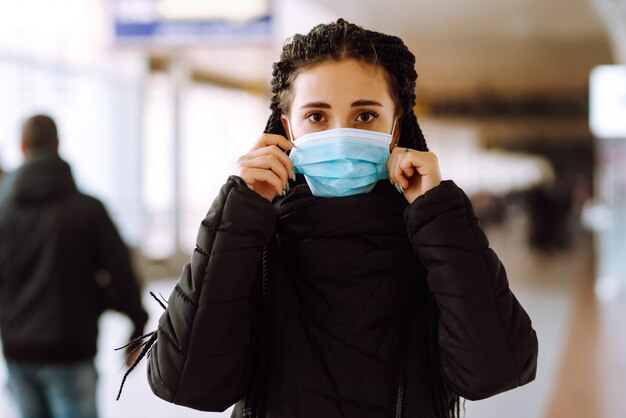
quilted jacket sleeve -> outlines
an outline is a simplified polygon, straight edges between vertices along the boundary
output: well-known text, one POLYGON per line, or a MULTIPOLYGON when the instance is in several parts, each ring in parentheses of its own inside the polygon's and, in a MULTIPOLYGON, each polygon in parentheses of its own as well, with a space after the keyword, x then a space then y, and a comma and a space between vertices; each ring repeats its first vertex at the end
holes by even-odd
POLYGON ((482 399, 525 384, 535 379, 538 348, 537 338, 529 317, 511 291, 505 269, 492 249, 478 222, 470 202, 465 193, 449 179, 416 199, 405 211, 405 218, 411 243, 428 272, 427 283, 440 308, 439 335, 441 370, 448 386, 461 396, 470 400, 482 399))
POLYGON ((199 230, 196 247, 189 264, 185 268, 169 299, 167 309, 160 318, 157 332, 158 338, 150 353, 148 365, 148 378, 150 386, 156 395, 170 402, 206 411, 223 411, 238 400, 243 394, 247 373, 250 369, 248 298, 263 249, 269 242, 275 228, 276 216, 270 203, 248 188, 239 177, 231 176, 213 203, 199 230))

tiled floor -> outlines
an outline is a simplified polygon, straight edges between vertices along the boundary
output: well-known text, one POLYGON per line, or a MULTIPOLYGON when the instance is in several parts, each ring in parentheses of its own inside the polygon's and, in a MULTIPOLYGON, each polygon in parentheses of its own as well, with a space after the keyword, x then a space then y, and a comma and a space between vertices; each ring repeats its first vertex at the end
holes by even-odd
MULTIPOLYGON (((582 235, 576 240, 571 250, 560 255, 540 256, 527 250, 517 225, 514 230, 496 229, 487 231, 492 245, 506 266, 513 291, 531 316, 540 341, 539 367, 536 381, 526 386, 479 402, 466 402, 466 418, 622 418, 626 416, 621 404, 626 377, 625 363, 608 363, 599 359, 619 359, 626 348, 626 327, 619 328, 622 332, 615 332, 615 327, 620 325, 624 303, 598 304, 594 302, 589 284, 593 274, 593 261, 590 236, 582 235)), ((154 418, 229 417, 229 413, 206 413, 172 405, 157 398, 150 392, 145 377, 145 365, 137 369, 128 379, 121 400, 116 403, 115 398, 123 373, 121 355, 113 350, 123 343, 131 325, 119 314, 106 314, 102 319, 97 365, 100 372, 99 400, 102 418, 150 417, 154 418)), ((17 418, 6 391, 0 391, 0 418, 17 418)), ((154 329, 161 309, 146 293, 145 305, 150 308, 151 320, 147 329, 154 329)), ((173 281, 152 283, 148 289, 166 296, 171 292, 173 281)), ((5 380, 4 364, 0 360, 0 383, 5 380)))

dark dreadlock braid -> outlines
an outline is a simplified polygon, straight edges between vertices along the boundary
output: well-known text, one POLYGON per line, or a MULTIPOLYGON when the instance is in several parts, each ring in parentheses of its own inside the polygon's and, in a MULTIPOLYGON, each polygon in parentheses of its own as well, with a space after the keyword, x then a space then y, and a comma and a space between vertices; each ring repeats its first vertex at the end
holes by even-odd
POLYGON ((250 323, 250 348, 255 357, 251 371, 251 375, 243 401, 242 411, 244 418, 257 418, 259 406, 258 402, 260 386, 259 383, 259 368, 257 366, 260 361, 260 336, 261 326, 260 321, 261 317, 262 279, 262 268, 261 264, 257 270, 257 276, 252 285, 248 302, 250 323))
MULTIPOLYGON (((130 374, 144 357, 149 353, 152 347, 157 340, 157 331, 154 331, 134 339, 125 345, 114 350, 117 351, 129 347, 133 347, 129 356, 137 350, 141 350, 139 355, 128 369, 124 375, 117 395, 116 400, 119 400, 121 396, 125 382, 130 374), (142 342, 140 342, 146 338, 149 338, 142 342)), ((157 301, 164 310, 166 309, 166 305, 160 300, 156 296, 153 292, 149 292, 152 297, 157 301)))
POLYGON ((383 67, 396 107, 396 112, 402 121, 399 145, 423 151, 428 151, 425 139, 420 128, 413 110, 416 100, 415 87, 417 76, 415 69, 415 58, 400 38, 364 29, 339 18, 335 23, 318 25, 305 35, 296 34, 284 44, 280 60, 273 65, 273 76, 271 84, 272 97, 270 105, 271 113, 264 132, 286 136, 280 119, 281 115, 289 113, 293 83, 298 75, 305 69, 328 60, 354 59, 366 63, 383 67))
POLYGON ((271 309, 270 296, 271 292, 270 267, 270 251, 268 247, 264 249, 257 275, 252 287, 249 300, 251 337, 250 344, 255 356, 251 379, 248 385, 244 399, 242 411, 244 418, 265 418, 267 375, 267 358, 270 348, 270 323, 271 309))
MULTIPOLYGON (((264 132, 287 136, 280 119, 282 114, 289 114, 293 83, 301 72, 314 65, 330 60, 354 59, 365 63, 383 67, 395 103, 397 115, 402 121, 399 145, 422 151, 428 151, 425 139, 413 109, 416 102, 416 95, 415 91, 417 75, 415 68, 415 57, 400 38, 373 31, 367 30, 339 18, 335 23, 318 25, 305 35, 297 34, 285 43, 279 61, 273 64, 273 76, 271 84, 272 97, 270 105, 271 113, 264 132)), ((431 380, 433 387, 433 404, 437 418, 459 417, 459 397, 447 390, 439 368, 438 326, 439 309, 434 297, 430 295, 428 305, 429 359, 431 380)))
POLYGON ((433 396, 433 407, 437 418, 460 417, 460 400, 459 396, 453 393, 449 392, 441 375, 439 364, 438 325, 440 314, 440 310, 433 295, 429 290, 428 295, 427 308, 428 345, 429 357, 429 370, 433 396))

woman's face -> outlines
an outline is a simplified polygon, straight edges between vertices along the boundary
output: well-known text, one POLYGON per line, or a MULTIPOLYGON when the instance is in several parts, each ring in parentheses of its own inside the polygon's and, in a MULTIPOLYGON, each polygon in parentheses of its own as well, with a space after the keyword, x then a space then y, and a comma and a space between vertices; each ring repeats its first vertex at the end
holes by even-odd
MULTIPOLYGON (((340 128, 355 128, 387 133, 391 133, 393 127, 395 114, 395 105, 389 90, 389 86, 382 69, 377 66, 367 64, 351 59, 339 61, 327 61, 302 71, 294 81, 289 115, 283 115, 281 119, 286 132, 290 135, 289 126, 294 140, 305 134, 324 130, 340 128)), ((394 137, 390 146, 392 148, 400 134, 399 120, 395 127, 394 137)))

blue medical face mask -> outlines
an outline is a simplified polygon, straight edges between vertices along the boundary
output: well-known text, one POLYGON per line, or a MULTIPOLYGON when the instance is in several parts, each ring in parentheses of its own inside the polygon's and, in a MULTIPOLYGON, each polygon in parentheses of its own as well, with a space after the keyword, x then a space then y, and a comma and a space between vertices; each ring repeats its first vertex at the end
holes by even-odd
POLYGON ((390 134, 360 129, 342 128, 322 131, 304 135, 294 141, 297 148, 293 148, 290 153, 290 157, 293 162, 295 172, 303 174, 314 196, 325 197, 343 197, 370 192, 379 180, 388 178, 386 163, 390 154, 389 148, 395 127, 395 122, 390 134))

